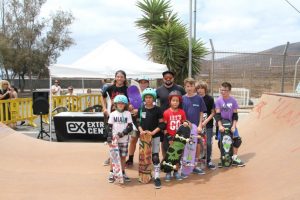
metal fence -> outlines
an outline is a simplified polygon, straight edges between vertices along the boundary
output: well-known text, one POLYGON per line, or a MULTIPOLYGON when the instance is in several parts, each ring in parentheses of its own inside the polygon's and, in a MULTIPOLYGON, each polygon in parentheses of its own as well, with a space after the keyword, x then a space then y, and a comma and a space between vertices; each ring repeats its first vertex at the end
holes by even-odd
POLYGON ((250 90, 250 97, 260 97, 263 92, 290 93, 294 93, 297 86, 300 80, 300 76, 297 72, 298 65, 300 59, 300 55, 295 55, 294 47, 289 49, 289 43, 281 48, 277 48, 270 51, 265 51, 257 53, 249 52, 243 52, 225 51, 215 50, 211 40, 211 53, 202 61, 201 72, 197 79, 205 80, 210 86, 212 93, 217 93, 222 82, 227 81, 231 83, 234 88, 245 88, 250 90))

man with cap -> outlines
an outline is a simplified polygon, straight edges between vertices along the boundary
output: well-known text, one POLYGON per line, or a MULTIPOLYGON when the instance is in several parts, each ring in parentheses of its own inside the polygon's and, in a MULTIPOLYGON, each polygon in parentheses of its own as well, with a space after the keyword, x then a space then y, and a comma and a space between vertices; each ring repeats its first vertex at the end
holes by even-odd
POLYGON ((169 70, 162 73, 163 77, 163 85, 158 88, 157 89, 156 91, 158 100, 159 100, 160 107, 163 113, 166 109, 170 108, 169 107, 169 101, 168 99, 169 93, 175 90, 179 91, 183 96, 186 93, 183 87, 174 83, 174 79, 175 73, 169 70))

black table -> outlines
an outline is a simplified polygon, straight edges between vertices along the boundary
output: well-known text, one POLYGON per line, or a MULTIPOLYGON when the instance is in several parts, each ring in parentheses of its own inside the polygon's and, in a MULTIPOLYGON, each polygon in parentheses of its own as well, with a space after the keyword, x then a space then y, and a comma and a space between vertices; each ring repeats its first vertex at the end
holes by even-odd
POLYGON ((102 112, 62 112, 54 116, 54 123, 56 136, 58 141, 63 141, 73 139, 79 139, 98 140, 102 140, 106 139, 104 132, 105 131, 104 126, 104 116, 102 112))

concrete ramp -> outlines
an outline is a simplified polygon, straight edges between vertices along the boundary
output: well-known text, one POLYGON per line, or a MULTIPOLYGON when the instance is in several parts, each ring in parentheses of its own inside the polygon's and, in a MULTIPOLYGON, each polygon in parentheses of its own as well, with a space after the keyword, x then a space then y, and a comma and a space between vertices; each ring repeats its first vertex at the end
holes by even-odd
MULTIPOLYGON (((239 123, 239 128, 243 141, 240 151, 240 157, 248 164, 242 168, 232 167, 228 169, 218 169, 214 171, 207 170, 207 174, 203 176, 191 175, 188 179, 181 181, 172 180, 169 184, 163 180, 164 176, 162 172, 162 186, 161 190, 155 190, 152 183, 146 185, 137 183, 138 177, 137 162, 138 154, 135 155, 135 166, 126 170, 133 181, 123 186, 108 183, 107 178, 109 168, 102 166, 102 162, 107 158, 107 147, 100 143, 64 143, 48 142, 29 137, 14 131, 0 124, 0 199, 105 199, 242 199, 300 199, 300 99, 296 98, 264 94, 259 103, 250 114, 248 118, 239 123)), ((213 162, 218 163, 219 152, 216 144, 214 144, 213 162)))

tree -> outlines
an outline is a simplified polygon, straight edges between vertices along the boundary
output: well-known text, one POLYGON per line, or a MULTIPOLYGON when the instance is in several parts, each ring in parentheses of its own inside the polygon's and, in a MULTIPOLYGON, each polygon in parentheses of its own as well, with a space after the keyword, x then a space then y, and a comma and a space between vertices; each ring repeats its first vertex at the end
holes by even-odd
POLYGON ((22 90, 24 87, 24 79, 27 74, 31 80, 33 74, 39 77, 48 76, 48 66, 56 61, 62 51, 74 44, 73 40, 70 36, 69 28, 74 19, 71 13, 62 11, 57 11, 48 18, 41 18, 40 13, 42 6, 45 4, 46 0, 11 0, 2 4, 2 26, 0 32, 0 41, 1 65, 5 70, 7 78, 11 78, 16 74, 23 79, 22 90), (10 77, 8 71, 13 72, 10 77))
MULTIPOLYGON (((137 5, 143 13, 142 17, 136 21, 136 26, 146 31, 141 36, 142 39, 150 49, 148 57, 154 61, 159 63, 166 64, 168 68, 176 73, 176 78, 177 82, 182 83, 184 79, 188 76, 188 48, 189 50, 188 30, 186 26, 178 19, 177 14, 173 14, 170 4, 170 1, 158 0, 144 0, 137 3, 137 5)), ((192 73, 195 74, 200 72, 201 58, 203 58, 208 52, 201 40, 192 39, 192 73)))
POLYGON ((138 27, 145 30, 145 33, 142 34, 141 37, 146 43, 147 45, 150 44, 151 40, 150 35, 149 37, 149 32, 157 27, 160 27, 167 24, 169 22, 175 22, 178 20, 176 14, 172 14, 170 5, 170 1, 165 2, 164 0, 145 0, 142 2, 137 2, 137 7, 139 7, 143 13, 143 17, 139 19, 135 22, 138 27))

